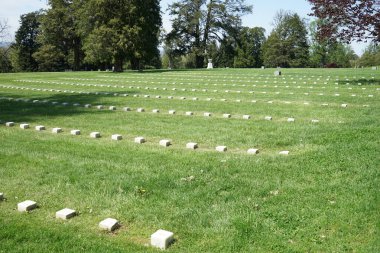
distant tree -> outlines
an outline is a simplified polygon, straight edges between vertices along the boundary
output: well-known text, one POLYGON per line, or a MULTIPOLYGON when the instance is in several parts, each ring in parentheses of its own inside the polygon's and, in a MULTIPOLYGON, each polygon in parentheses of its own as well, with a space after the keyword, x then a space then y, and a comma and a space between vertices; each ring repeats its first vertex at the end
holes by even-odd
POLYGON ((297 14, 288 12, 281 11, 276 14, 274 21, 275 27, 266 41, 263 46, 264 65, 272 67, 307 67, 309 62, 309 47, 307 39, 307 31, 305 23, 297 14))
POLYGON ((265 33, 265 29, 260 27, 248 28, 250 27, 245 27, 240 31, 239 35, 237 51, 237 55, 234 60, 234 67, 244 67, 242 68, 251 67, 258 67, 262 66, 263 62, 262 55, 262 46, 266 40, 265 33))
POLYGON ((207 51, 207 47, 212 41, 216 40, 220 41, 227 35, 236 38, 238 30, 241 25, 241 16, 251 12, 251 7, 245 4, 245 0, 185 0, 176 1, 169 6, 169 13, 172 17, 172 31, 166 36, 169 41, 174 40, 176 45, 176 49, 179 53, 184 54, 192 53, 195 57, 195 67, 202 68, 205 63, 205 59, 209 57, 207 51))
POLYGON ((5 38, 6 38, 9 32, 9 26, 7 20, 0 20, 0 42, 4 42, 5 38))
POLYGON ((370 66, 380 66, 380 45, 376 45, 375 43, 372 43, 366 47, 363 54, 358 61, 358 65, 367 67, 370 66))
POLYGON ((20 20, 20 26, 15 35, 15 41, 12 47, 15 52, 14 65, 17 65, 17 68, 21 71, 38 71, 38 62, 34 59, 33 54, 40 48, 41 44, 37 41, 37 37, 40 32, 40 25, 41 11, 33 12, 27 14, 21 15, 20 20))
POLYGON ((233 67, 234 65, 234 59, 236 56, 236 50, 237 46, 236 43, 236 39, 233 38, 229 36, 224 36, 222 40, 220 42, 219 48, 217 53, 213 56, 216 68, 217 67, 233 67))
POLYGON ((38 64, 38 70, 41 71, 62 71, 66 65, 66 58, 63 52, 55 46, 50 44, 46 44, 46 45, 41 46, 38 51, 33 54, 33 57, 37 60, 38 64))
POLYGON ((9 28, 8 24, 6 20, 0 20, 0 72, 10 72, 12 69, 10 58, 10 50, 9 45, 5 45, 5 41, 9 33, 9 28))
POLYGON ((343 42, 348 42, 352 40, 360 41, 367 40, 371 40, 376 42, 380 42, 380 4, 378 0, 308 0, 312 5, 313 15, 324 21, 319 24, 319 29, 318 34, 320 38, 330 38, 339 39, 343 42))
POLYGON ((356 55, 350 46, 331 38, 329 39, 322 39, 318 37, 318 32, 317 27, 319 20, 310 23, 309 29, 310 35, 310 67, 351 67, 351 61, 355 60, 357 57, 356 55))

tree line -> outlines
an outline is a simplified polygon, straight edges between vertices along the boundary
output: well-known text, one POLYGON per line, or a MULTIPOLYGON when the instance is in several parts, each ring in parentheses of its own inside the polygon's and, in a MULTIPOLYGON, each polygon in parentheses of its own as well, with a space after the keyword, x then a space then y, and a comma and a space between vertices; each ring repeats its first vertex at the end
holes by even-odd
MULTIPOLYGON (((324 1, 309 0, 313 5, 314 14, 318 19, 309 24, 297 14, 287 11, 279 11, 273 19, 274 28, 267 38, 265 29, 261 27, 243 27, 241 17, 252 12, 252 7, 246 4, 244 0, 175 0, 167 9, 172 21, 172 30, 167 32, 162 29, 160 0, 48 0, 49 8, 25 14, 20 17, 20 26, 15 35, 15 40, 9 47, 1 47, 0 72, 21 71, 50 71, 111 69, 118 72, 127 69, 140 70, 150 68, 202 68, 207 66, 207 60, 211 58, 215 67, 257 68, 262 66, 271 67, 343 67, 380 65, 380 54, 378 26, 379 19, 377 10, 378 6, 367 4, 373 2, 366 0, 364 5, 343 6, 347 1, 335 1, 335 8, 323 6, 324 1), (367 48, 362 57, 358 57, 347 43, 352 37, 368 38, 374 41, 367 48), (347 16, 341 8, 347 9, 352 8, 351 13, 363 11, 363 24, 350 24, 350 34, 339 24, 343 19, 347 28, 347 16), (339 20, 339 15, 346 15, 339 20)), ((0 40, 7 27, 0 22, 0 40)))

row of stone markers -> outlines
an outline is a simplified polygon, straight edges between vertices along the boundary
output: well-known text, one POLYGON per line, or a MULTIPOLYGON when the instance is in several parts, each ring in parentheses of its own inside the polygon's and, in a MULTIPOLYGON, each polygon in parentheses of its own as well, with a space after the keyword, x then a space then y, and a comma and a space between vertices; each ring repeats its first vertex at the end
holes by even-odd
MULTIPOLYGON (((174 242, 174 233, 166 230, 159 229, 151 235, 150 240, 151 246, 156 247, 161 249, 165 249, 169 247, 172 242, 174 242)), ((121 227, 121 223, 117 219, 111 218, 106 218, 99 223, 99 229, 104 230, 111 232, 121 227)), ((30 200, 26 200, 17 204, 17 210, 20 212, 28 212, 38 208, 37 202, 30 200)), ((69 208, 64 208, 64 209, 57 211, 55 217, 58 219, 67 220, 77 216, 77 211, 69 208)), ((0 193, 0 201, 3 201, 5 198, 4 193, 0 193)))
MULTIPOLYGON (((65 93, 95 95, 103 95, 124 96, 130 96, 127 94, 113 93, 113 94, 106 92, 85 92, 81 91, 63 90, 40 88, 21 87, 4 85, 0 85, 0 88, 4 88, 22 90, 29 90, 49 92, 56 92, 60 93, 61 92, 65 93)), ((240 99, 233 100, 229 100, 222 98, 223 99, 207 98, 204 100, 209 101, 234 102, 238 102, 239 103, 244 102, 257 103, 258 101, 256 100, 244 101, 240 99)), ((150 97, 152 96, 149 95, 145 95, 141 96, 137 94, 134 94, 133 97, 151 98, 150 97)), ((274 101, 270 100, 271 101, 266 101, 267 104, 274 104, 274 101)), ((293 102, 287 101, 281 101, 285 104, 290 104, 293 102)), ((198 102, 199 98, 195 97, 193 98, 190 99, 198 102)), ((163 97, 159 95, 156 95, 155 97, 156 99, 160 99, 163 97)), ((177 99, 181 100, 185 100, 188 98, 184 97, 180 97, 177 99)), ((325 106, 329 106, 329 104, 327 103, 323 103, 320 105, 325 106)), ((302 104, 306 105, 310 105, 310 102, 305 102, 302 104)), ((174 99, 174 97, 172 96, 168 96, 167 99, 174 99)), ((9 99, 11 98, 3 97, 1 99, 9 99)), ((340 94, 335 94, 335 96, 340 96, 340 94)), ((363 107, 368 107, 368 105, 363 105, 363 107)), ((24 100, 22 101, 29 102, 29 100, 28 100, 24 100)), ((373 97, 373 95, 369 95, 369 97, 373 97)), ((57 104, 59 103, 57 102, 51 102, 57 104)), ((35 102, 40 102, 37 100, 35 100, 35 102)), ((80 105, 77 102, 76 105, 80 105)), ((64 104, 62 105, 66 105, 68 104, 64 104)))
MULTIPOLYGON (((203 92, 224 93, 228 93, 245 94, 243 93, 252 94, 260 94, 258 93, 265 94, 270 93, 277 94, 277 95, 282 93, 277 91, 278 92, 272 91, 271 92, 265 91, 256 91, 250 90, 252 91, 230 90, 221 90, 213 89, 211 92, 207 89, 201 89, 199 90, 194 88, 190 89, 182 88, 181 89, 177 88, 170 88, 164 87, 162 88, 146 86, 142 87, 138 86, 121 86, 105 84, 92 84, 72 83, 68 83, 52 81, 28 80, 14 80, 18 82, 37 83, 51 84, 68 85, 72 86, 91 87, 95 87, 118 88, 122 88, 122 89, 126 88, 133 89, 133 88, 137 89, 152 90, 175 91, 180 91, 203 92)), ((314 92, 310 91, 305 93, 299 93, 306 96, 316 94, 320 96, 324 96, 326 94, 319 92, 314 92)), ((314 86, 307 87, 297 86, 297 89, 303 88, 314 89, 314 86)), ((273 88, 278 88, 278 85, 274 85, 273 88)), ((319 88, 326 89, 325 85, 323 87, 317 87, 319 88)), ((369 97, 373 96, 373 94, 368 94, 369 97)), ((352 90, 352 87, 348 87, 349 90, 352 90)), ((362 89, 363 90, 367 89, 364 86, 362 89)), ((268 87, 266 84, 262 87, 268 87)), ((252 87, 256 87, 256 85, 252 85, 252 87)), ((288 84, 285 88, 289 88, 288 84)), ((353 94, 351 95, 357 96, 357 94, 353 94)), ((336 86, 335 89, 339 89, 336 86)), ((288 93, 291 95, 293 94, 288 93)))
MULTIPOLYGON (((17 99, 4 97, 0 97, 0 100, 4 100, 20 102, 22 101, 24 102, 41 103, 45 104, 50 102, 46 100, 39 101, 41 100, 31 100, 27 99, 27 100, 19 98, 17 99)), ((52 105, 70 106, 70 104, 67 102, 60 103, 56 102, 51 102, 52 105)), ((245 120, 249 120, 251 119, 251 115, 246 114, 235 118, 240 118, 245 120)), ((183 114, 186 116, 192 116, 196 115, 195 112, 189 111, 187 111, 183 114)), ((140 107, 135 109, 135 111, 141 113, 146 112, 145 108, 140 107)), ((128 112, 132 112, 132 108, 128 107, 123 107, 122 111, 128 112)), ((222 118, 232 118, 232 115, 227 113, 223 113, 225 114, 222 114, 222 118)), ((205 117, 212 117, 213 113, 209 112, 204 112, 203 115, 205 117)), ((177 115, 177 114, 176 110, 168 110, 168 114, 173 115, 177 115)), ((118 107, 114 106, 110 106, 107 108, 111 111, 116 111, 118 107)), ((98 105, 94 107, 99 110, 105 109, 105 106, 101 105, 98 105)), ((151 112, 154 114, 156 114, 160 113, 160 109, 153 109, 151 112)), ((262 119, 272 121, 272 116, 266 116, 262 119)), ((295 122, 295 118, 291 117, 292 118, 287 118, 287 122, 295 122)), ((92 108, 92 104, 86 104, 82 106, 84 107, 85 108, 92 108)), ((83 105, 76 103, 75 103, 71 105, 73 106, 78 107, 83 105)), ((319 122, 319 120, 313 119, 310 121, 313 123, 319 122)), ((345 108, 349 105, 345 104, 342 104, 341 107, 345 108)), ((322 104, 322 106, 328 106, 328 104, 322 104)))
MULTIPOLYGON (((190 142, 186 144, 185 148, 194 150, 199 148, 198 143, 194 142, 190 142)), ((164 147, 168 147, 172 145, 172 141, 165 139, 159 141, 159 145, 164 147)), ((139 136, 134 138, 134 142, 140 144, 147 142, 147 140, 143 137, 139 136)), ((123 136, 119 134, 111 134, 111 140, 118 141, 122 140, 123 136)), ((63 128, 56 127, 51 129, 51 133, 58 134, 63 132, 63 128)), ((101 132, 91 132, 89 136, 92 138, 101 138, 101 132)), ((214 149, 219 152, 227 152, 227 146, 218 146, 214 149)), ((259 150, 255 148, 249 148, 246 153, 249 154, 258 154, 259 150)), ((46 127, 42 125, 38 125, 34 127, 36 131, 42 131, 46 130, 46 127)), ((30 125, 27 123, 20 123, 20 128, 25 130, 30 128, 30 125)), ((77 130, 71 130, 70 133, 72 135, 81 135, 81 131, 76 129, 77 130)), ((15 122, 5 122, 5 127, 11 127, 15 126, 15 122)), ((288 155, 290 151, 280 151, 279 154, 282 155, 288 155)), ((319 122, 316 119, 314 122, 315 123, 319 122)), ((291 117, 289 121, 294 120, 291 117)))

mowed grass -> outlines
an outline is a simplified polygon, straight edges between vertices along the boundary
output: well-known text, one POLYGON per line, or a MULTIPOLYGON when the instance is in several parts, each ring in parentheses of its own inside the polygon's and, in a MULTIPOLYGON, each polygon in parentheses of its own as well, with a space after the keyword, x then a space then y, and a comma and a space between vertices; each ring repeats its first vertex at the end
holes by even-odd
POLYGON ((0 252, 160 252, 149 246, 150 235, 158 229, 173 231, 176 239, 167 252, 380 252, 379 235, 379 189, 380 75, 378 71, 367 69, 284 69, 282 77, 274 77, 272 69, 217 69, 213 70, 131 72, 119 74, 103 72, 39 73, 0 74, 0 192, 4 192, 6 199, 0 203, 0 252), (119 219, 122 226, 113 233, 100 231, 97 223, 108 217, 119 219), (68 221, 55 220, 55 212, 65 207, 77 210, 79 215, 68 221), (36 201, 40 207, 27 214, 16 211, 17 203, 28 199, 36 201), (167 148, 157 145, 160 139, 170 139, 173 145, 167 148), (184 148, 187 142, 198 142, 199 149, 191 150, 184 148), (147 143, 137 144, 132 141, 136 136, 145 136, 147 143), (89 133, 98 130, 103 136, 99 139, 90 139, 89 133), (224 154, 215 151, 216 145, 224 145, 229 148, 224 154), (247 148, 257 148, 261 151, 256 155, 246 155, 247 148), (122 134, 123 141, 111 141, 111 134, 122 134), (30 123, 30 130, 19 129, 19 123, 30 123), (80 129, 82 134, 78 136, 69 135, 71 129, 80 129), (64 131, 59 134, 50 133, 53 127, 61 127, 64 131), (39 132, 33 128, 43 124, 48 130, 39 132), (6 121, 15 121, 15 127, 4 127, 6 121), (281 150, 291 151, 288 156, 278 155, 281 150), (212 112, 212 117, 203 117, 204 112, 212 112), (241 118, 244 114, 252 116, 248 121, 241 118), (232 115, 230 119, 223 118, 224 112, 232 115), (286 122, 289 117, 295 118, 295 123, 286 122), (122 107, 130 107, 133 111, 125 112, 122 107), (176 115, 169 115, 168 110, 176 110, 176 115), (194 116, 185 116, 186 111, 192 111, 194 116), (115 111, 108 110, 108 106, 117 106, 115 111), (145 112, 137 113, 136 108, 144 108, 145 112), (264 120, 264 116, 273 116, 271 121, 264 120), (152 113, 152 109, 160 109, 160 114, 152 113), (104 109, 98 110, 95 105, 104 105, 104 109), (92 108, 84 108, 84 104, 91 104, 92 108), (312 123, 313 118, 320 122, 312 123))

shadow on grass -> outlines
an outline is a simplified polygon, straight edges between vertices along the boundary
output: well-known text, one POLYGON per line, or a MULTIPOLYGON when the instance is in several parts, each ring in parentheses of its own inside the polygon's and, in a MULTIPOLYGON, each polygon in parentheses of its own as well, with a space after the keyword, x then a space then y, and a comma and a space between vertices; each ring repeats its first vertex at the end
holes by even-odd
POLYGON ((0 97, 11 98, 13 99, 0 99, 0 120, 4 121, 27 122, 32 122, 42 117, 49 117, 72 116, 82 114, 95 114, 113 113, 108 110, 91 110, 84 108, 85 103, 94 106, 101 104, 105 106, 109 104, 97 102, 102 98, 110 98, 114 96, 109 91, 110 95, 73 94, 72 93, 56 94, 49 96, 35 96, 21 97, 17 95, 9 94, 0 94, 0 97), (30 101, 17 100, 18 99, 27 99, 30 101), (75 102, 81 105, 79 106, 74 106, 75 102), (39 102, 33 103, 33 100, 39 100, 39 102), (59 104, 53 105, 51 102, 56 102, 59 104), (68 105, 63 105, 63 103, 68 103, 68 105), (46 102, 42 101, 46 100, 46 102))
POLYGON ((338 81, 338 84, 341 85, 351 85, 358 86, 375 85, 380 85, 380 79, 375 78, 371 79, 366 79, 360 78, 362 79, 353 80, 345 81, 347 80, 342 80, 338 81))

